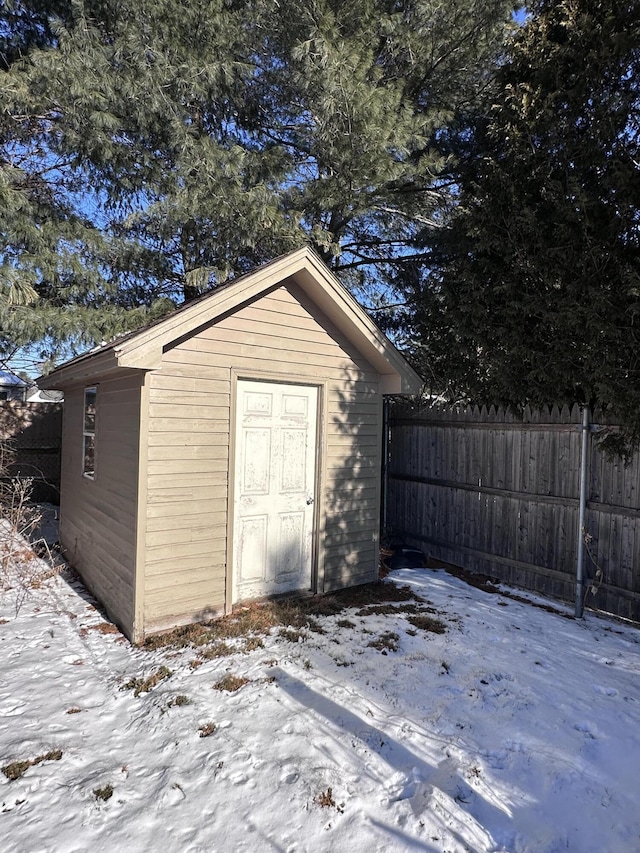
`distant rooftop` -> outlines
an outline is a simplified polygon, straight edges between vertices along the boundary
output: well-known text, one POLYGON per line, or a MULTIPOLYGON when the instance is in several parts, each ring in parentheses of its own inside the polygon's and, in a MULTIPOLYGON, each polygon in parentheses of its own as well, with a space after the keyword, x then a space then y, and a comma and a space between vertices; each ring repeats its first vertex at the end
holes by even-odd
POLYGON ((28 383, 16 375, 9 371, 5 370, 0 370, 0 385, 7 386, 9 385, 14 386, 26 386, 28 383))

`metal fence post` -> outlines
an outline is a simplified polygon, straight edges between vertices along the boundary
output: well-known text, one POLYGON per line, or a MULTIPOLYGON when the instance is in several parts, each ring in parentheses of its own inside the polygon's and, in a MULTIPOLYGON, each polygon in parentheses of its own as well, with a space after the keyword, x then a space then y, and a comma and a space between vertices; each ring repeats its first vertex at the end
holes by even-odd
POLYGON ((587 500, 587 480, 590 432, 590 413, 589 406, 585 405, 583 409, 581 453, 580 482, 579 509, 577 555, 575 617, 579 619, 583 617, 584 599, 584 542, 585 520, 587 500))

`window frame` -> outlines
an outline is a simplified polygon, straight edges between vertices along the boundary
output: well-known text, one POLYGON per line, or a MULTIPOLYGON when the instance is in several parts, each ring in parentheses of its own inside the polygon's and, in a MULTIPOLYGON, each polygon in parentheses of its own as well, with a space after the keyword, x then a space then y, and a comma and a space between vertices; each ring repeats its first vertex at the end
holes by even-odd
POLYGON ((83 399, 82 420, 82 477, 89 480, 96 480, 96 438, 97 416, 97 407, 98 385, 84 387, 83 399), (87 463, 87 445, 90 440, 92 443, 92 460, 93 464, 92 468, 88 468, 87 463), (88 412, 88 395, 93 395, 93 412, 88 412), (93 415, 93 427, 87 425, 87 415, 93 415))

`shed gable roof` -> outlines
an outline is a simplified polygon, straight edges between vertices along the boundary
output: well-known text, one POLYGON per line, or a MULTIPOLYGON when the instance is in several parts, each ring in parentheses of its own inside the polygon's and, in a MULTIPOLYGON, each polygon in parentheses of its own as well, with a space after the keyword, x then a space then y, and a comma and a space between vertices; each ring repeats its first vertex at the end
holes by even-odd
POLYGON ((215 322, 219 317, 259 298, 265 293, 293 280, 381 375, 382 393, 411 394, 420 391, 422 380, 395 347, 342 285, 320 258, 308 247, 281 257, 177 310, 154 324, 121 338, 98 350, 80 357, 58 368, 39 382, 40 387, 53 388, 119 368, 150 370, 161 367, 163 351, 174 342, 195 333, 197 329, 215 322))

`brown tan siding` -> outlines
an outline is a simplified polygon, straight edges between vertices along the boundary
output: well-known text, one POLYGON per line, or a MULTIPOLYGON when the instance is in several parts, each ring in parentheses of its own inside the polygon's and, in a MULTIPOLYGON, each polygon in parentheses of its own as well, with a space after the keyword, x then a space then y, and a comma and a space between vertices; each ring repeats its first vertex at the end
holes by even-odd
POLYGON ((90 480, 82 474, 82 441, 84 385, 65 390, 61 503, 61 543, 72 565, 79 571, 88 587, 104 604, 109 614, 130 636, 133 631, 136 536, 136 521, 140 400, 140 374, 128 373, 115 379, 105 379, 98 383, 96 429, 96 479, 90 480))
POLYGON ((224 612, 224 580, 229 443, 230 368, 216 364, 209 358, 196 362, 189 359, 181 360, 182 350, 178 347, 164 354, 162 368, 150 375, 147 520, 146 542, 145 630, 150 630, 195 618, 207 618, 224 612))
POLYGON ((149 473, 146 552, 145 624, 147 628, 185 620, 189 614, 222 612, 225 605, 231 390, 232 375, 281 377, 283 382, 327 383, 324 422, 326 452, 322 501, 326 514, 319 570, 320 591, 372 579, 376 576, 378 540, 380 399, 377 373, 317 309, 296 285, 282 286, 165 352, 161 369, 150 375, 149 444, 149 473))

